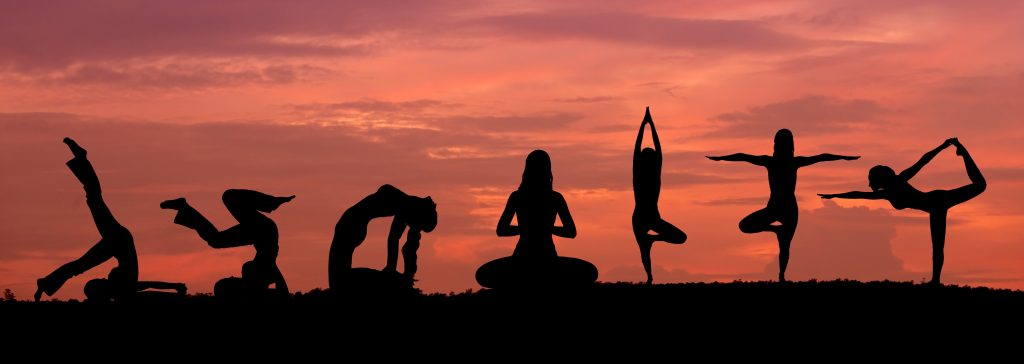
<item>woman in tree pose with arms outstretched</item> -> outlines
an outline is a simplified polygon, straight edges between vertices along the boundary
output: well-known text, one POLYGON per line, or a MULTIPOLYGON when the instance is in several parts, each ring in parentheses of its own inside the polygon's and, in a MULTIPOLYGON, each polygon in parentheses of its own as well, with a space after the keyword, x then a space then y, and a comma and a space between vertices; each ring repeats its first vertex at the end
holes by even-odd
POLYGON ((660 141, 648 107, 640 127, 636 140, 633 157, 633 183, 635 207, 632 217, 632 225, 634 234, 640 249, 642 263, 647 275, 647 284, 651 284, 653 280, 651 264, 651 251, 654 241, 662 241, 673 244, 681 244, 685 242, 687 237, 683 231, 661 218, 658 206, 661 183, 661 174, 663 157, 660 141), (652 137, 655 149, 645 148, 641 150, 645 125, 650 125, 652 137), (656 234, 649 234, 652 230, 656 234))
POLYGON ((930 283, 938 286, 944 259, 944 250, 947 213, 949 209, 981 194, 986 189, 987 184, 979 169, 964 146, 955 138, 950 138, 934 149, 924 154, 918 162, 897 175, 891 167, 880 165, 871 168, 868 176, 871 192, 854 191, 836 194, 818 194, 825 199, 837 198, 850 199, 887 199, 895 209, 911 208, 929 213, 933 260, 933 274, 930 283), (950 146, 955 146, 957 155, 962 157, 971 183, 951 190, 937 190, 922 192, 911 185, 909 181, 940 152, 950 146))
POLYGON ((790 245, 796 230, 798 218, 798 209, 795 193, 798 169, 820 162, 844 160, 857 160, 859 156, 848 156, 825 154, 807 157, 794 155, 794 141, 792 132, 787 129, 779 129, 774 138, 774 154, 770 156, 765 155, 757 156, 741 153, 722 156, 709 156, 708 158, 715 161, 739 161, 765 167, 768 173, 770 192, 769 200, 766 207, 747 216, 739 224, 739 230, 749 234, 768 231, 776 234, 779 246, 779 281, 784 282, 790 254, 790 245))

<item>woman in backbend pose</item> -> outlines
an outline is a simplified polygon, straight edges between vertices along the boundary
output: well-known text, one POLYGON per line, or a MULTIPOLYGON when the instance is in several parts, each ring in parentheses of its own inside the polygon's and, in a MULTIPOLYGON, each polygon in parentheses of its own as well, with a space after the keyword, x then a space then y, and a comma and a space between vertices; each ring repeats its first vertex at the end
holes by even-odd
POLYGON ((924 154, 918 162, 897 175, 891 167, 880 165, 871 168, 868 176, 871 192, 861 192, 857 191, 835 194, 819 194, 822 198, 865 199, 886 199, 896 209, 912 208, 929 213, 933 260, 933 274, 930 283, 938 285, 944 260, 944 249, 947 213, 949 209, 981 194, 986 188, 987 184, 979 169, 964 146, 955 138, 950 138, 934 149, 924 154), (913 177, 941 151, 950 146, 955 146, 957 155, 962 156, 967 174, 972 183, 950 190, 937 190, 923 192, 913 187, 908 181, 913 177))
POLYGON ((159 207, 178 211, 173 222, 196 231, 200 237, 212 247, 218 249, 252 245, 256 251, 254 259, 242 265, 242 279, 231 277, 223 279, 215 285, 215 295, 234 298, 258 297, 272 292, 281 295, 288 294, 288 288, 284 278, 276 263, 279 249, 279 235, 277 225, 268 217, 263 214, 272 212, 283 204, 292 200, 296 196, 282 197, 271 196, 257 191, 240 189, 227 189, 222 196, 223 203, 239 224, 220 232, 209 220, 188 204, 184 197, 162 202, 159 207), (275 291, 268 290, 271 283, 276 287, 275 291))
POLYGON ((39 301, 43 293, 51 296, 59 290, 67 280, 99 265, 112 258, 119 264, 111 270, 107 279, 92 279, 85 286, 85 294, 91 300, 107 301, 129 298, 137 292, 153 289, 163 289, 174 290, 181 294, 185 294, 186 286, 182 283, 173 283, 149 281, 138 281, 138 258, 132 234, 116 220, 103 199, 98 177, 87 157, 87 151, 70 138, 63 139, 75 157, 66 164, 82 184, 86 193, 86 203, 102 238, 81 257, 60 267, 47 276, 37 280, 37 290, 34 295, 35 301, 39 301))
POLYGON ((405 268, 403 273, 408 282, 412 282, 417 269, 417 253, 422 232, 430 232, 435 229, 437 222, 437 214, 436 205, 429 196, 424 198, 408 195, 392 185, 385 184, 376 191, 345 211, 336 225, 334 237, 331 245, 329 259, 329 285, 333 291, 340 288, 352 267, 352 259, 355 249, 365 240, 369 223, 372 219, 387 216, 394 216, 387 241, 387 261, 384 272, 397 272, 398 248, 400 238, 408 227, 406 242, 402 249, 405 268))
POLYGON ((477 270, 476 279, 481 286, 491 288, 527 288, 541 286, 568 287, 579 287, 589 285, 596 281, 598 274, 595 265, 580 259, 557 256, 552 236, 574 239, 578 233, 564 197, 553 189, 550 156, 542 150, 535 150, 528 155, 520 186, 509 197, 496 229, 498 237, 519 236, 519 240, 511 257, 502 258, 486 263, 477 270), (556 215, 561 221, 563 226, 555 226, 556 215), (517 218, 518 226, 511 224, 513 217, 517 218))
POLYGON ((789 259, 790 245, 795 233, 798 219, 798 209, 795 193, 798 169, 820 162, 843 160, 855 160, 860 157, 828 154, 821 154, 809 157, 794 156, 794 141, 792 132, 787 129, 779 129, 774 138, 774 154, 770 156, 763 155, 757 156, 741 153, 707 158, 716 161, 742 161, 767 168, 770 190, 770 196, 766 207, 750 214, 739 222, 739 230, 749 234, 768 231, 776 234, 779 246, 779 281, 784 282, 789 259))
POLYGON ((681 244, 685 242, 687 237, 683 231, 661 218, 658 206, 661 185, 662 155, 660 141, 648 108, 645 112, 645 116, 638 133, 633 156, 633 183, 635 207, 632 217, 633 231, 640 249, 642 262, 647 275, 647 284, 651 284, 653 280, 651 265, 651 251, 654 241, 662 241, 673 244, 681 244), (650 125, 652 137, 655 148, 641 148, 646 124, 650 125), (649 234, 652 230, 656 234, 649 234))

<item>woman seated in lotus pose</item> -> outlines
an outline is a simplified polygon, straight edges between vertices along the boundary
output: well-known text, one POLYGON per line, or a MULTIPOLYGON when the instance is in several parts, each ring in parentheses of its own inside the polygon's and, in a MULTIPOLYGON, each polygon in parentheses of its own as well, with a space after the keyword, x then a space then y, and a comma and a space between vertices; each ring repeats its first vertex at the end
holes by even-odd
POLYGON ((240 189, 228 189, 221 197, 230 214, 240 223, 221 232, 205 217, 186 202, 185 198, 179 198, 162 202, 159 207, 178 211, 173 222, 196 231, 200 237, 212 247, 218 249, 252 245, 256 251, 254 259, 242 265, 242 278, 230 277, 218 281, 214 288, 215 295, 230 299, 237 298, 256 298, 269 295, 286 296, 289 290, 282 274, 276 263, 279 249, 279 235, 277 225, 268 217, 261 213, 270 213, 285 203, 290 201, 296 196, 282 197, 271 196, 257 191, 240 189), (277 290, 268 289, 272 283, 277 290))
POLYGON ((535 150, 527 156, 521 184, 509 197, 496 229, 497 236, 519 236, 519 240, 511 257, 502 258, 486 263, 477 270, 476 279, 481 286, 491 288, 527 288, 540 286, 559 287, 586 286, 596 281, 598 272, 595 266, 585 260, 558 256, 551 235, 572 239, 576 237, 577 231, 564 197, 553 189, 550 156, 542 150, 535 150), (556 215, 561 221, 563 226, 555 226, 556 215), (517 219, 518 226, 511 224, 514 215, 517 219))
POLYGON ((912 208, 929 213, 932 245, 933 273, 930 283, 936 285, 940 284, 940 277, 943 264, 947 213, 950 208, 965 202, 981 194, 986 188, 987 184, 979 169, 967 151, 957 138, 950 138, 934 149, 924 154, 918 162, 897 175, 891 167, 880 165, 871 168, 868 176, 871 192, 856 191, 836 194, 818 194, 825 199, 837 198, 852 199, 886 199, 896 209, 912 208), (970 184, 950 190, 937 190, 923 192, 913 187, 908 181, 913 177, 941 151, 950 146, 955 146, 957 155, 962 156, 970 184))
POLYGON ((420 243, 421 233, 434 231, 437 223, 437 214, 436 205, 429 196, 424 198, 408 195, 392 185, 385 184, 376 191, 345 211, 335 227, 335 234, 331 245, 329 259, 329 285, 332 290, 340 289, 352 269, 352 259, 355 249, 365 240, 369 223, 374 218, 389 216, 394 216, 387 241, 387 262, 383 271, 387 273, 397 273, 398 247, 401 236, 408 227, 407 238, 402 250, 405 267, 403 274, 406 282, 411 283, 417 270, 417 253, 420 243))
POLYGON ((179 294, 185 294, 186 286, 182 283, 173 283, 149 281, 138 281, 138 258, 132 234, 116 220, 103 199, 98 177, 87 157, 87 151, 70 138, 63 139, 75 157, 66 164, 82 184, 86 193, 86 203, 102 238, 81 257, 60 267, 47 276, 37 280, 37 290, 34 295, 35 301, 39 301, 43 293, 52 296, 72 277, 83 273, 103 263, 112 258, 117 260, 118 265, 111 270, 107 279, 92 279, 83 287, 87 298, 92 301, 104 301, 128 299, 137 293, 150 289, 175 290, 179 294))

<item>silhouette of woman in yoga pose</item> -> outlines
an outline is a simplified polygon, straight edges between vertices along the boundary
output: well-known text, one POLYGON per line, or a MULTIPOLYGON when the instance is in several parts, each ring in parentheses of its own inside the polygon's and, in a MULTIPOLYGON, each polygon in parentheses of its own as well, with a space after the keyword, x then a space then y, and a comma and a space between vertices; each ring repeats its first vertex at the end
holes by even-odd
POLYGON ((651 269, 651 249, 654 241, 662 241, 673 244, 681 244, 685 242, 687 237, 683 231, 661 218, 658 208, 658 202, 661 184, 662 156, 660 141, 648 108, 646 111, 637 136, 633 157, 633 183, 635 206, 632 218, 633 231, 640 249, 642 262, 647 275, 647 284, 651 284, 653 280, 651 269), (655 148, 641 148, 646 124, 650 124, 652 137, 655 148), (650 230, 657 234, 649 234, 650 230))
POLYGON ((550 157, 544 150, 536 150, 528 154, 520 187, 510 195, 497 225, 496 232, 499 237, 520 236, 512 256, 498 259, 485 264, 476 271, 476 279, 481 286, 491 288, 525 288, 542 286, 557 287, 586 286, 596 281, 599 273, 594 265, 581 259, 557 256, 552 235, 570 239, 576 237, 577 231, 564 197, 553 189, 550 157), (561 221, 563 226, 555 226, 556 215, 561 221), (517 219, 519 226, 511 224, 514 215, 517 219))
POLYGON ((860 156, 847 156, 828 154, 821 154, 809 157, 801 156, 794 157, 794 142, 792 132, 787 129, 779 129, 774 138, 774 154, 770 156, 763 155, 757 156, 741 153, 722 156, 708 156, 707 158, 716 161, 739 161, 765 167, 768 173, 770 190, 770 196, 766 207, 750 214, 739 222, 739 229, 743 232, 749 234, 768 231, 776 234, 779 246, 779 263, 780 269, 778 278, 781 283, 785 281, 785 273, 789 260, 790 244, 794 236, 798 219, 798 209, 795 193, 797 169, 821 162, 843 160, 856 160, 860 156))
POLYGON ((408 227, 407 238, 402 250, 405 267, 403 274, 407 281, 411 283, 417 270, 417 253, 420 243, 421 233, 434 231, 437 223, 436 205, 430 197, 422 198, 406 194, 394 186, 386 184, 345 211, 336 225, 329 256, 329 285, 332 290, 340 289, 352 267, 352 258, 355 250, 366 238, 368 224, 376 217, 394 216, 388 236, 387 247, 387 261, 383 272, 397 273, 398 248, 399 240, 408 227))
POLYGON ((933 274, 930 283, 938 286, 944 259, 944 250, 947 212, 951 208, 967 201, 981 194, 986 189, 987 184, 979 169, 966 149, 956 138, 950 138, 934 149, 924 154, 918 162, 897 175, 891 167, 880 165, 871 168, 868 176, 871 192, 854 191, 836 194, 818 194, 825 199, 839 198, 846 199, 886 199, 896 209, 912 208, 929 213, 932 245, 933 265, 933 274), (937 190, 923 192, 913 187, 909 181, 940 152, 950 146, 955 146, 957 155, 962 156, 967 174, 972 183, 950 190, 937 190))
POLYGON ((284 278, 276 263, 279 249, 278 241, 279 237, 277 225, 268 217, 261 213, 271 213, 283 204, 292 200, 296 196, 281 197, 271 196, 257 191, 241 189, 228 189, 223 193, 222 198, 224 204, 238 224, 221 232, 206 218, 181 198, 164 201, 159 206, 164 209, 176 210, 175 223, 195 230, 199 236, 213 248, 219 249, 251 245, 257 250, 254 259, 242 265, 242 278, 231 277, 222 279, 215 285, 215 295, 230 298, 255 298, 271 294, 282 296, 287 295, 288 289, 284 278), (272 291, 268 288, 272 283, 277 290, 272 291))
POLYGON ((37 280, 37 290, 34 295, 34 300, 39 301, 43 293, 52 296, 72 277, 83 273, 103 263, 112 258, 117 260, 118 265, 112 269, 106 279, 92 279, 83 288, 89 300, 103 301, 128 299, 138 292, 150 289, 176 290, 179 294, 185 294, 186 286, 182 283, 174 283, 150 281, 138 281, 138 259, 133 237, 129 230, 118 223, 103 199, 98 177, 87 157, 87 151, 70 138, 66 138, 62 141, 68 146, 74 157, 66 164, 82 184, 86 193, 86 203, 102 238, 81 257, 60 267, 45 277, 37 280))

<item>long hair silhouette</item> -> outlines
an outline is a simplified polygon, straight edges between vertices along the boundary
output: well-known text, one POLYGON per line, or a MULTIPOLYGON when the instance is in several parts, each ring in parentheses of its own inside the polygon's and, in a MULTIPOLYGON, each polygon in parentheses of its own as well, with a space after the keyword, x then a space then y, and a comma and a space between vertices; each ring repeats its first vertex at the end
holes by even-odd
POLYGON ((497 236, 519 236, 519 240, 511 257, 500 258, 485 264, 478 269, 476 276, 479 285, 490 288, 521 289, 548 287, 578 287, 592 284, 597 278, 597 269, 590 263, 580 259, 557 256, 552 236, 574 239, 577 234, 576 227, 563 196, 552 188, 553 179, 550 156, 544 150, 535 150, 528 155, 519 189, 510 195, 496 228, 497 236), (555 226, 556 217, 561 220, 563 226, 555 226), (517 219, 519 225, 512 225, 513 216, 517 219))

